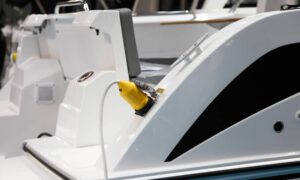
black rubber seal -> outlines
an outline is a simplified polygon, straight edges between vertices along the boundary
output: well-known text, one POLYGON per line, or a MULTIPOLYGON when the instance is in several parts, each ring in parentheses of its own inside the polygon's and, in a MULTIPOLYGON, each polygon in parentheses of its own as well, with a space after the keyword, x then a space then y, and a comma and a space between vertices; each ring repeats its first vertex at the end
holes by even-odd
POLYGON ((139 110, 135 110, 135 114, 139 115, 140 116, 144 116, 151 108, 154 104, 155 103, 153 99, 152 101, 152 99, 148 97, 149 101, 148 102, 143 108, 139 110))

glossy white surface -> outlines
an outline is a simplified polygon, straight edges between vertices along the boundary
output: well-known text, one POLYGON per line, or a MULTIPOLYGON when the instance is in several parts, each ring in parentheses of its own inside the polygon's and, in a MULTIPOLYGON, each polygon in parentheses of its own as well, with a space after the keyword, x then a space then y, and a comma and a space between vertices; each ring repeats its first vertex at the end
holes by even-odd
POLYGON ((243 18, 248 16, 253 15, 256 13, 256 8, 238 8, 236 12, 234 13, 229 13, 229 9, 225 8, 224 9, 204 10, 197 10, 195 14, 188 13, 178 14, 161 14, 134 16, 133 19, 134 25, 138 24, 153 23, 159 23, 157 24, 164 23, 175 22, 188 21, 197 20, 201 21, 221 19, 234 18, 243 18))
MULTIPOLYGON (((261 56, 274 49, 286 45, 300 42, 299 32, 300 28, 298 21, 300 17, 300 10, 277 12, 262 14, 247 18, 233 24, 218 32, 203 42, 200 46, 202 53, 198 54, 192 53, 189 61, 183 61, 173 68, 157 87, 163 87, 165 91, 145 117, 136 116, 125 121, 124 125, 120 125, 122 131, 117 132, 118 136, 112 136, 109 131, 118 126, 111 126, 105 130, 105 151, 108 169, 108 178, 115 179, 144 179, 159 178, 199 173, 213 172, 233 169, 299 161, 300 147, 298 140, 300 124, 295 119, 295 114, 299 111, 300 103, 300 97, 299 93, 273 105, 247 118, 197 146, 178 158, 170 162, 165 162, 166 158, 181 138, 202 112, 233 79, 261 56), (274 117, 284 119, 286 128, 280 138, 266 124, 272 122, 274 117), (242 146, 233 146, 237 144, 242 146)), ((50 165, 69 177, 73 179, 101 179, 105 173, 101 164, 103 157, 98 146, 76 147, 65 140, 55 137, 48 138, 28 140, 28 148, 50 165)), ((119 122, 115 119, 105 118, 105 122, 119 122)), ((121 112, 118 117, 124 117, 121 112)), ((108 108, 113 106, 104 106, 108 108)))
MULTIPOLYGON (((183 62, 173 69, 157 87, 166 87, 165 92, 143 121, 137 130, 127 134, 126 138, 124 134, 123 144, 130 144, 126 148, 123 153, 119 155, 120 159, 116 166, 113 165, 110 167, 116 171, 132 170, 131 173, 135 174, 141 170, 143 175, 147 172, 151 173, 150 169, 154 167, 158 168, 155 172, 160 171, 159 168, 166 167, 162 172, 180 165, 181 168, 185 168, 192 167, 191 160, 195 157, 187 153, 185 156, 191 161, 175 161, 172 163, 162 163, 180 139, 198 116, 225 86, 244 69, 260 57, 271 50, 284 45, 300 42, 299 36, 296 35, 300 29, 300 25, 290 22, 296 22, 300 15, 299 11, 290 11, 286 12, 277 12, 259 15, 247 18, 229 26, 207 39, 201 46, 203 53, 194 59, 194 61, 187 65, 183 62), (128 138, 134 135, 134 138, 128 138), (268 31, 267 35, 264 31, 268 31)), ((273 140, 274 136, 267 136, 273 144, 281 153, 288 153, 291 151, 278 147, 273 140)), ((245 156, 242 149, 238 149, 232 153, 239 157, 245 156)), ((211 154, 209 161, 219 161, 220 159, 211 154)), ((205 152, 209 154, 214 151, 207 148, 205 152)), ((294 117, 295 112, 286 112, 288 114, 294 117)), ((293 151, 300 151, 300 147, 296 146, 293 151)), ((256 145, 260 146, 258 142, 252 146, 256 150, 256 145)), ((225 162, 232 161, 223 156, 225 162)), ((294 133, 299 132, 296 129, 290 130, 294 133)), ((270 152, 267 154, 263 153, 263 156, 267 156, 270 152)), ((259 158, 258 162, 265 158, 259 158)), ((127 172, 121 174, 124 175, 129 173, 127 172)), ((260 136, 264 136, 262 131, 260 136)), ((218 144, 220 149, 222 144, 218 144)), ((233 131, 233 128, 227 131, 233 131)), ((293 102, 290 106, 294 106, 293 102)))
MULTIPOLYGON (((73 145, 75 147, 79 147, 97 145, 100 143, 100 127, 99 122, 101 115, 101 104, 104 94, 103 94, 108 85, 113 82, 119 80, 128 80, 129 78, 125 53, 125 49, 123 41, 121 24, 119 17, 119 12, 114 10, 110 11, 103 11, 83 12, 72 22, 77 25, 81 25, 87 23, 91 23, 93 27, 99 29, 101 36, 90 42, 89 47, 87 51, 91 51, 99 57, 95 58, 87 56, 84 58, 91 58, 96 66, 86 71, 92 71, 95 73, 87 80, 80 83, 77 81, 79 77, 77 77, 69 83, 68 89, 63 102, 60 106, 56 135, 58 137, 73 145), (101 42, 104 46, 99 46, 101 42), (97 51, 100 47, 101 52, 97 51), (95 41, 99 42, 99 43, 92 43, 95 41)), ((118 96, 118 92, 116 86, 108 93, 107 102, 110 104, 106 105, 108 111, 105 110, 105 117, 111 117, 113 120, 108 121, 108 126, 103 129, 110 129, 107 138, 115 139, 116 133, 120 131, 132 112, 122 99, 118 96), (116 114, 116 109, 118 110, 116 114)), ((77 68, 83 68, 78 63, 68 70, 72 71, 77 68)), ((68 66, 67 62, 72 63, 68 60, 64 66, 68 66)), ((78 49, 78 53, 82 53, 82 50, 78 49)))
POLYGON ((46 169, 41 166, 37 161, 32 158, 28 156, 21 156, 17 157, 11 158, 8 160, 0 160, 0 179, 11 180, 21 180, 19 179, 26 180, 56 180, 60 179, 58 177, 54 175, 46 169))
POLYGON ((177 58, 197 40, 207 33, 213 34, 219 30, 219 27, 222 27, 229 23, 220 22, 218 23, 192 23, 195 21, 204 21, 211 20, 220 19, 243 18, 252 15, 256 13, 256 8, 238 8, 235 13, 229 13, 229 9, 201 10, 196 11, 195 15, 193 14, 156 15, 146 16, 139 16, 133 17, 134 27, 136 38, 139 56, 141 58, 177 58), (186 22, 183 24, 179 23, 181 22, 186 22))
MULTIPOLYGON (((48 139, 43 139, 44 143, 39 144, 39 140, 36 146, 32 147, 28 143, 28 146, 41 156, 51 157, 45 160, 57 168, 63 170, 70 177, 93 178, 98 174, 101 179, 103 171, 102 166, 98 167, 101 161, 97 160, 101 152, 99 147, 100 139, 100 128, 99 121, 101 117, 100 108, 101 110, 101 102, 104 97, 104 91, 108 84, 119 79, 128 80, 128 74, 125 56, 122 38, 117 41, 112 41, 110 45, 113 51, 108 51, 113 59, 106 58, 104 53, 100 59, 101 65, 108 63, 115 65, 114 67, 93 69, 87 70, 94 72, 92 76, 83 82, 78 82, 79 76, 70 81, 64 100, 61 104, 58 116, 58 122, 55 137, 49 141, 50 145, 46 143, 48 139), (82 163, 89 159, 93 161, 88 163, 82 163), (86 159, 87 152, 91 158, 86 159), (76 172, 76 175, 71 173, 76 172), (80 158, 74 158, 75 156, 80 158)), ((128 124, 133 112, 130 108, 119 96, 117 86, 111 88, 107 95, 104 110, 104 120, 105 138, 105 144, 109 145, 117 139, 124 127, 128 124)), ((117 19, 114 23, 114 31, 110 31, 108 35, 115 38, 122 36, 120 21, 117 19)), ((98 11, 98 15, 100 19, 104 17, 113 18, 118 17, 118 14, 113 11, 98 11)), ((83 18, 87 15, 83 13, 83 18)), ((109 26, 105 28, 112 29, 109 26)), ((108 23, 112 21, 105 21, 108 23)), ((91 43, 91 45, 97 46, 91 43)))
POLYGON ((102 162, 98 159, 101 155, 101 150, 100 146, 76 147, 72 145, 66 143, 65 141, 55 137, 45 138, 38 140, 33 140, 27 141, 29 149, 30 149, 41 157, 48 163, 57 169, 61 172, 66 176, 72 179, 102 179, 104 178, 102 162), (49 158, 44 158, 42 157, 51 157, 49 158))
MULTIPOLYGON (((58 105, 62 100, 66 85, 60 65, 57 59, 49 57, 47 58, 43 58, 39 55, 41 49, 38 42, 38 35, 32 35, 31 33, 25 32, 21 37, 20 43, 18 49, 18 59, 14 68, 14 74, 3 90, 9 95, 0 102, 0 135, 0 152, 1 156, 8 157, 19 155, 22 153, 22 145, 25 139, 37 137, 40 133, 45 132, 54 133, 55 128, 58 105), (37 86, 48 84, 53 85, 51 94, 52 98, 51 103, 45 104, 39 102, 37 97, 39 93, 37 86)), ((1 89, 1 93, 5 93, 1 89)))
POLYGON ((16 74, 14 77, 11 88, 9 100, 3 101, 0 102, 0 154, 9 157, 22 154, 22 145, 25 139, 37 137, 40 133, 45 132, 53 133, 55 128, 58 105, 62 100, 64 94, 65 84, 59 63, 54 59, 44 59, 32 58, 23 63, 16 68, 16 74), (54 103, 44 104, 37 103, 36 96, 37 98, 37 93, 36 86, 45 83, 54 83, 53 96, 54 103))
MULTIPOLYGON (((41 18, 47 25, 39 37, 39 42, 42 47, 40 51, 41 56, 46 56, 57 57, 61 63, 65 77, 72 79, 83 73, 90 69, 98 69, 115 70, 127 66, 124 53, 125 54, 122 41, 123 41, 121 30, 119 22, 120 22, 118 11, 112 11, 93 11, 70 14, 54 15, 48 15, 47 18, 36 15, 32 15, 27 19, 36 19, 41 18), (99 34, 95 33, 97 28, 99 30, 99 34), (118 63, 114 63, 116 58, 118 63), (105 56, 105 60, 99 60, 104 58, 105 56)), ((124 76, 128 75, 127 71, 122 71, 124 76)), ((27 29, 32 26, 27 25, 27 29)))
MULTIPOLYGON (((119 11, 98 11, 86 12, 63 15, 32 15, 27 18, 23 26, 25 29, 36 33, 35 35, 27 34, 22 38, 18 52, 18 60, 10 92, 10 98, 4 101, 0 102, 0 156, 9 157, 22 154, 22 145, 25 139, 36 138, 41 132, 46 132, 54 134, 57 120, 58 110, 58 106, 62 102, 68 81, 78 76, 91 69, 111 71, 119 71, 114 75, 114 79, 128 79, 128 74, 122 34, 120 23, 119 11), (49 85, 54 90, 45 97, 53 97, 50 102, 44 103, 37 99, 39 92, 38 87, 44 86, 49 85), (99 29, 99 37, 95 30, 95 29, 99 29)), ((100 88, 97 86, 93 86, 92 94, 96 93, 100 88)), ((88 137, 94 137, 98 140, 96 131, 88 137)), ((86 114, 80 118, 85 118, 89 116, 90 110, 86 114)), ((95 143, 96 140, 88 138, 83 138, 95 143)), ((95 107, 93 110, 98 112, 100 107, 95 107)), ((84 107, 89 107, 90 103, 86 103, 84 107)), ((90 101, 93 97, 88 100, 84 99, 84 101, 90 101)), ((98 125, 89 124, 93 127, 98 125)))
MULTIPOLYGON (((116 75, 119 72, 111 71, 104 71, 94 70, 94 75, 84 82, 80 83, 77 82, 77 78, 70 82, 64 100, 60 105, 58 117, 58 123, 56 127, 56 136, 64 140, 75 147, 81 147, 94 145, 98 145, 100 142, 100 128, 99 121, 101 117, 101 103, 106 87, 112 82, 117 80, 116 75)), ((104 129, 108 130, 106 136, 107 139, 116 139, 119 132, 130 117, 133 111, 130 108, 119 96, 117 85, 114 85, 105 98, 105 112, 104 110, 105 125, 104 129)), ((129 77, 125 77, 122 79, 126 79, 129 77)))

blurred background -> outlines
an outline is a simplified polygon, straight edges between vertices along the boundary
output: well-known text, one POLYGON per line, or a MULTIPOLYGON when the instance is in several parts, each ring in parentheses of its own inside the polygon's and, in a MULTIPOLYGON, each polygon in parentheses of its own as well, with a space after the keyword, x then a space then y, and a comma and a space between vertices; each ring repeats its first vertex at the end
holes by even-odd
MULTIPOLYGON (((4 75, 3 70, 5 66, 9 66, 8 62, 3 59, 9 59, 12 53, 17 51, 18 39, 19 39, 20 25, 29 14, 50 14, 54 13, 54 10, 57 3, 65 2, 67 0, 0 0, 0 29, 1 27, 0 36, 0 79, 4 75)), ((201 9, 205 1, 206 0, 86 0, 89 6, 90 10, 106 9, 127 8, 134 10, 134 15, 141 16, 154 14, 160 12, 189 12, 194 1, 198 1, 196 9, 201 9)), ((268 0, 242 0, 240 6, 241 7, 257 7, 257 11, 260 12, 272 10, 279 10, 280 4, 284 3, 295 4, 299 3, 299 0, 270 0, 268 1, 273 3, 264 3, 268 0)), ((225 7, 230 8, 239 0, 228 0, 225 7)), ((73 12, 81 9, 71 9, 66 8, 61 11, 63 12, 73 12)))
MULTIPOLYGON (((56 4, 60 2, 67 1, 65 0, 0 0, 0 8, 1 18, 2 24, 11 23, 17 23, 18 21, 23 19, 29 14, 53 13, 56 4)), ((179 11, 188 10, 192 4, 193 0, 139 0, 138 6, 136 10, 138 14, 149 14, 154 13, 158 11, 179 11)), ((107 8, 111 9, 122 8, 128 8, 132 9, 136 0, 86 0, 91 10, 92 9, 103 9, 107 8)), ((256 0, 244 0, 241 5, 242 6, 252 7, 256 6, 256 0)), ((230 7, 236 0, 229 0, 226 6, 230 7)), ((196 8, 200 9, 203 4, 204 0, 199 0, 198 7, 196 8)))
MULTIPOLYGON (((62 2, 67 0, 0 0, 0 27, 2 28, 2 32, 5 36, 10 39, 15 37, 11 37, 13 31, 13 27, 18 27, 28 14, 50 14, 54 13, 54 9, 57 3, 62 2)), ((155 13, 159 11, 184 11, 190 9, 193 0, 139 0, 138 5, 136 8, 136 13, 139 15, 144 15, 151 14, 155 13)), ((100 9, 107 9, 126 8, 133 9, 134 3, 137 1, 133 0, 86 0, 91 10, 100 9)), ((241 5, 247 7, 256 7, 256 0, 244 0, 241 5)), ((201 9, 203 4, 204 0, 199 0, 198 4, 197 9, 201 9)), ((230 7, 237 0, 229 0, 226 6, 230 7)), ((11 45, 9 40, 7 46, 8 49, 15 49, 12 43, 11 45)), ((3 38, 2 33, 0 39, 3 38)), ((69 11, 74 11, 73 9, 69 11)))

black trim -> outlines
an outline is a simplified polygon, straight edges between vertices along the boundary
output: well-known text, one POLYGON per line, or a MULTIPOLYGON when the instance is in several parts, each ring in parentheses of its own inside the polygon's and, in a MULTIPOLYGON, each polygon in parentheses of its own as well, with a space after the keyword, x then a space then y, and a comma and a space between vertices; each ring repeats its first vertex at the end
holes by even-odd
MULTIPOLYGON (((202 178, 206 178, 216 176, 227 175, 239 173, 247 173, 247 172, 251 173, 255 173, 255 171, 266 170, 277 168, 281 168, 290 167, 290 168, 300 166, 300 162, 292 162, 290 163, 286 163, 271 165, 259 166, 259 167, 239 168, 230 170, 226 170, 214 172, 205 173, 189 175, 178 176, 174 177, 162 178, 159 179, 187 179, 202 178)), ((47 168, 61 178, 65 180, 69 180, 71 179, 67 177, 52 167, 36 155, 29 149, 26 147, 26 143, 24 143, 23 148, 24 151, 28 153, 34 158, 37 160, 47 168)), ((277 179, 283 179, 287 177, 291 178, 300 177, 300 173, 295 173, 297 174, 290 174, 277 176, 273 176, 277 179)), ((265 177, 267 178, 261 178, 263 179, 267 179, 271 177, 265 177)), ((272 179, 274 179, 272 175, 272 179)))
POLYGON ((167 65, 170 65, 174 63, 178 58, 174 58, 176 57, 172 58, 140 58, 139 60, 143 62, 152 63, 167 65))
POLYGON ((24 143, 23 146, 24 153, 25 152, 29 154, 37 160, 47 168, 55 174, 64 180, 72 180, 66 176, 58 171, 50 165, 48 164, 39 157, 37 157, 39 156, 33 153, 35 152, 32 152, 28 147, 27 149, 27 145, 26 147, 27 143, 24 143))
MULTIPOLYGON (((300 73, 299 67, 300 62, 297 57, 298 57, 300 49, 300 43, 297 43, 281 47, 273 50, 258 59, 235 78, 211 103, 205 110, 195 121, 194 123, 181 139, 168 156, 165 161, 171 161, 185 153, 194 147, 244 119, 272 105, 300 92, 300 85, 299 81, 300 73)), ((277 120, 275 116, 273 120, 277 120)), ((270 127, 274 126, 270 123, 270 127)))
POLYGON ((281 11, 292 10, 299 9, 300 7, 299 5, 294 5, 284 4, 282 5, 281 5, 280 9, 281 11))
MULTIPOLYGON (((233 175, 237 173, 255 173, 256 171, 267 170, 271 170, 277 168, 289 168, 298 167, 300 166, 300 162, 298 161, 299 162, 284 163, 272 165, 269 165, 244 168, 240 168, 229 170, 225 170, 221 171, 204 173, 198 174, 186 175, 173 177, 163 178, 161 179, 187 179, 204 178, 208 178, 208 177, 212 178, 215 176, 233 175)), ((56 175, 65 180, 69 180, 71 179, 67 177, 48 164, 31 151, 26 147, 26 143, 24 143, 23 148, 24 151, 28 153, 56 175)), ((259 179, 268 179, 271 177, 276 179, 280 179, 293 178, 300 177, 300 171, 299 173, 282 175, 276 176, 272 176, 261 178, 259 179)))

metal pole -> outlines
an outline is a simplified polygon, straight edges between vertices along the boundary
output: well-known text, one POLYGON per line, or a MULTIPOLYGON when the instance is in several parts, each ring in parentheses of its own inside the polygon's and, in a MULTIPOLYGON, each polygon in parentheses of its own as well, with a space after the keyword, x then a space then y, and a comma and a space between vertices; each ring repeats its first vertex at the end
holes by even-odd
POLYGON ((190 8, 190 10, 192 13, 196 13, 195 12, 199 3, 199 0, 193 0, 192 4, 190 8))
POLYGON ((243 1, 244 0, 238 0, 236 1, 235 1, 229 12, 232 13, 234 13, 243 1))
POLYGON ((43 6, 40 1, 41 0, 35 0, 36 3, 38 7, 42 14, 46 14, 46 12, 43 6))
POLYGON ((140 0, 135 0, 132 10, 132 14, 135 15, 137 14, 137 10, 140 0))
POLYGON ((107 4, 106 4, 105 0, 99 0, 99 2, 104 9, 109 9, 107 4))

